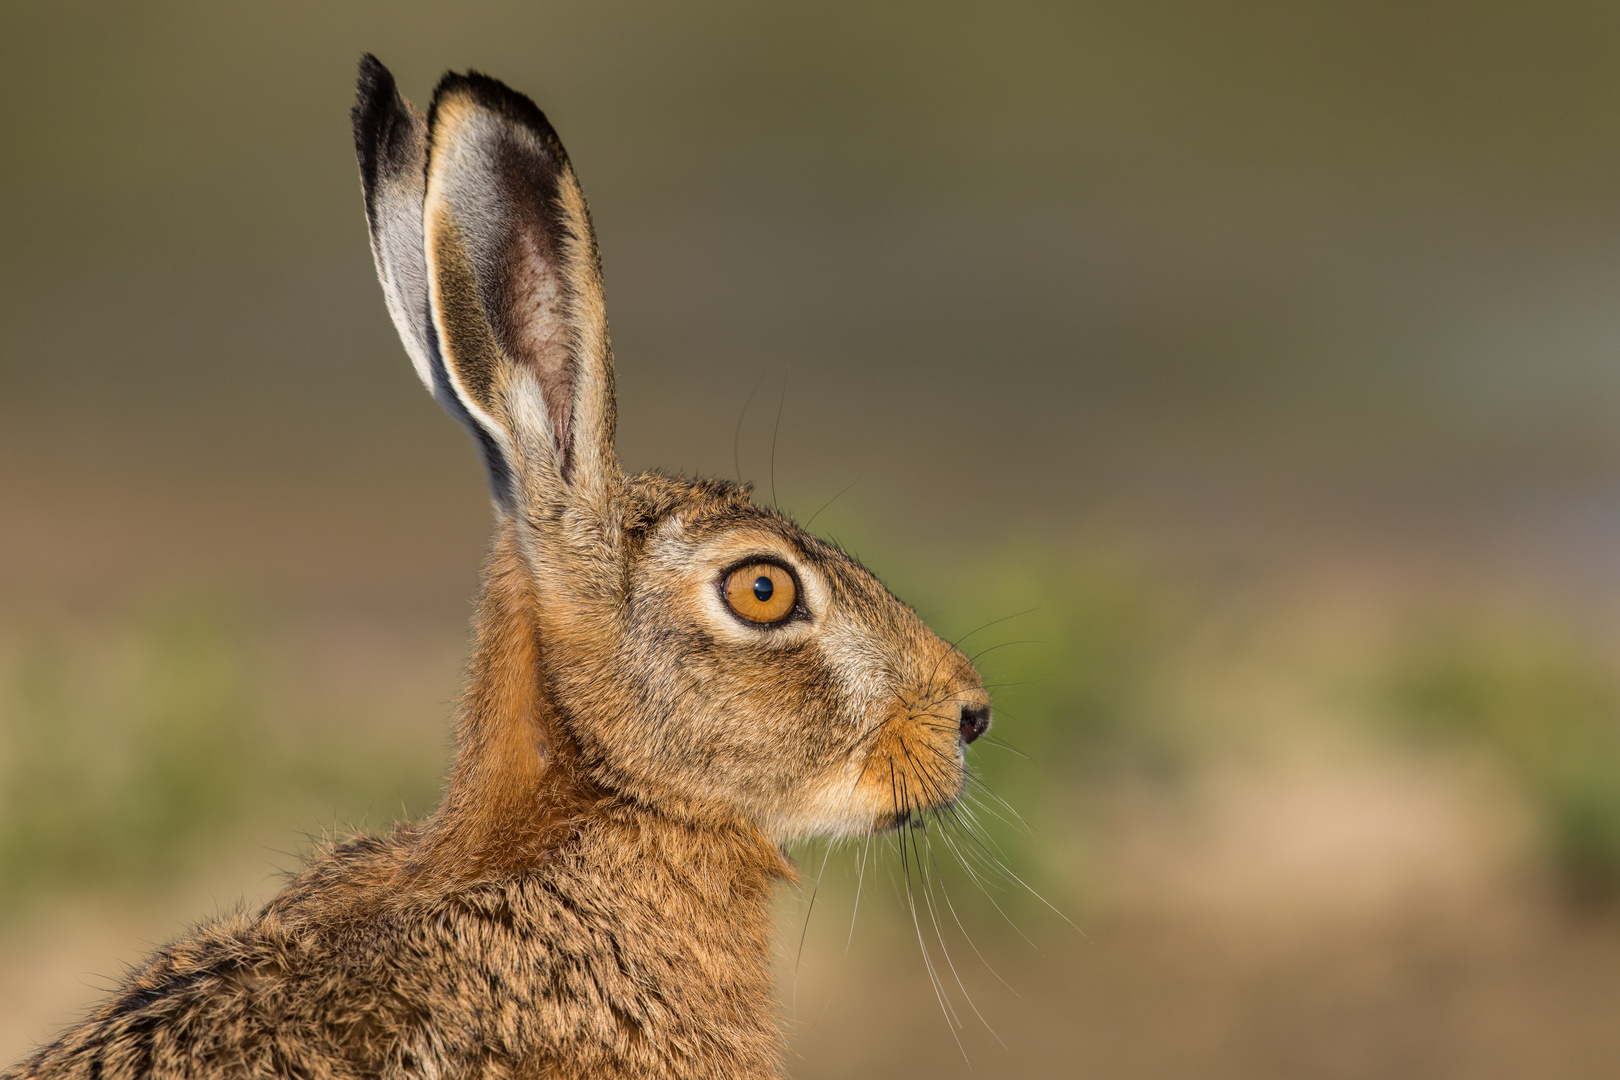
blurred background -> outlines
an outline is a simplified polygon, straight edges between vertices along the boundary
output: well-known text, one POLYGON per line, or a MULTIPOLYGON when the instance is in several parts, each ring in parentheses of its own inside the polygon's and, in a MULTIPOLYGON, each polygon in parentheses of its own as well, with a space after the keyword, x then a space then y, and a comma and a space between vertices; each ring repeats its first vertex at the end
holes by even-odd
POLYGON ((436 801, 490 512, 468 439, 422 392, 389 324, 370 261, 346 114, 357 55, 374 50, 420 105, 444 68, 479 67, 536 97, 563 134, 591 199, 607 274, 626 465, 742 477, 861 556, 948 637, 966 633, 997 699, 996 739, 976 744, 973 819, 938 823, 917 842, 798 851, 806 883, 781 897, 781 993, 793 1076, 1610 1077, 1620 1064, 1620 126, 1620 6, 1588 2, 886 3, 35 3, 0 6, 0 1061, 69 1024, 147 949, 214 911, 263 901, 313 838, 426 813, 436 801))

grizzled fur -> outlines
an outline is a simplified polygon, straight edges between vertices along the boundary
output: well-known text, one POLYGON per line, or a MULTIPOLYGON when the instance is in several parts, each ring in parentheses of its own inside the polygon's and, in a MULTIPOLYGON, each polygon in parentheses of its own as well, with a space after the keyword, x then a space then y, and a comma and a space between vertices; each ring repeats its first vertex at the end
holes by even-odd
POLYGON ((795 876, 779 845, 810 835, 859 835, 905 823, 916 810, 953 804, 965 781, 963 749, 990 721, 978 673, 856 562, 728 483, 620 473, 613 451, 613 377, 594 234, 575 175, 550 125, 529 100, 482 76, 445 76, 426 119, 400 97, 386 68, 365 58, 354 122, 373 248, 389 309, 422 381, 474 435, 488 470, 497 516, 454 765, 441 806, 427 819, 322 851, 259 913, 211 922, 158 953, 82 1023, 0 1078, 455 1077, 717 1078, 778 1076, 780 1047, 772 995, 770 900, 776 882, 795 876), (751 622, 726 599, 727 574, 764 562, 792 577, 797 604, 772 624, 751 622))

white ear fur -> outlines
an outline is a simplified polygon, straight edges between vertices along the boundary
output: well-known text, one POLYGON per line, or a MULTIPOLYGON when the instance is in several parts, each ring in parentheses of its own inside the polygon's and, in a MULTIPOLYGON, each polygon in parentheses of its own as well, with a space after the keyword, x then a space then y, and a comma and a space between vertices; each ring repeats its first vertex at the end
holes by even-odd
POLYGON ((499 443, 527 502, 598 502, 614 486, 612 358, 607 333, 595 239, 584 199, 564 151, 544 116, 528 99, 481 75, 449 75, 440 82, 430 114, 422 234, 433 329, 449 385, 471 418, 499 443))
POLYGON ((352 114, 373 256, 389 312, 420 380, 433 392, 436 347, 429 341, 428 280, 422 244, 422 212, 425 189, 427 121, 398 92, 391 73, 369 53, 361 61, 356 102, 352 114))

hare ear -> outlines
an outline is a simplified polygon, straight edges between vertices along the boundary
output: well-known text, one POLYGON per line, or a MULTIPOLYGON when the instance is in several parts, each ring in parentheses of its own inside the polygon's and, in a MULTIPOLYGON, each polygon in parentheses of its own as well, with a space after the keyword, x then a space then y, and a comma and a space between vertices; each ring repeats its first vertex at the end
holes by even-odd
POLYGON ((479 444, 494 498, 504 509, 511 509, 512 479, 506 455, 494 436, 469 411, 458 396, 443 360, 431 312, 427 266, 423 246, 423 217, 427 162, 427 121, 398 91, 392 74, 374 56, 365 53, 360 62, 356 99, 351 115, 374 260, 389 312, 418 376, 440 404, 467 427, 479 444))
POLYGON ((613 374, 596 240, 582 191, 556 134, 534 103, 493 79, 473 73, 446 75, 437 88, 429 116, 423 243, 432 320, 452 389, 475 421, 488 432, 506 455, 521 500, 534 510, 544 503, 605 504, 619 472, 613 450, 614 420, 613 374))

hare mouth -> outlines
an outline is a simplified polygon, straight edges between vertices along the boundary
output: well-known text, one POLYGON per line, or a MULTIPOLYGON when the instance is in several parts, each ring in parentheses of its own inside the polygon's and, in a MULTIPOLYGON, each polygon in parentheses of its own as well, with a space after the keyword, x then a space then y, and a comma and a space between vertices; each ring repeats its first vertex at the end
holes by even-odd
POLYGON ((873 830, 877 833, 887 833, 897 831, 917 823, 919 819, 914 810, 894 811, 873 830))

